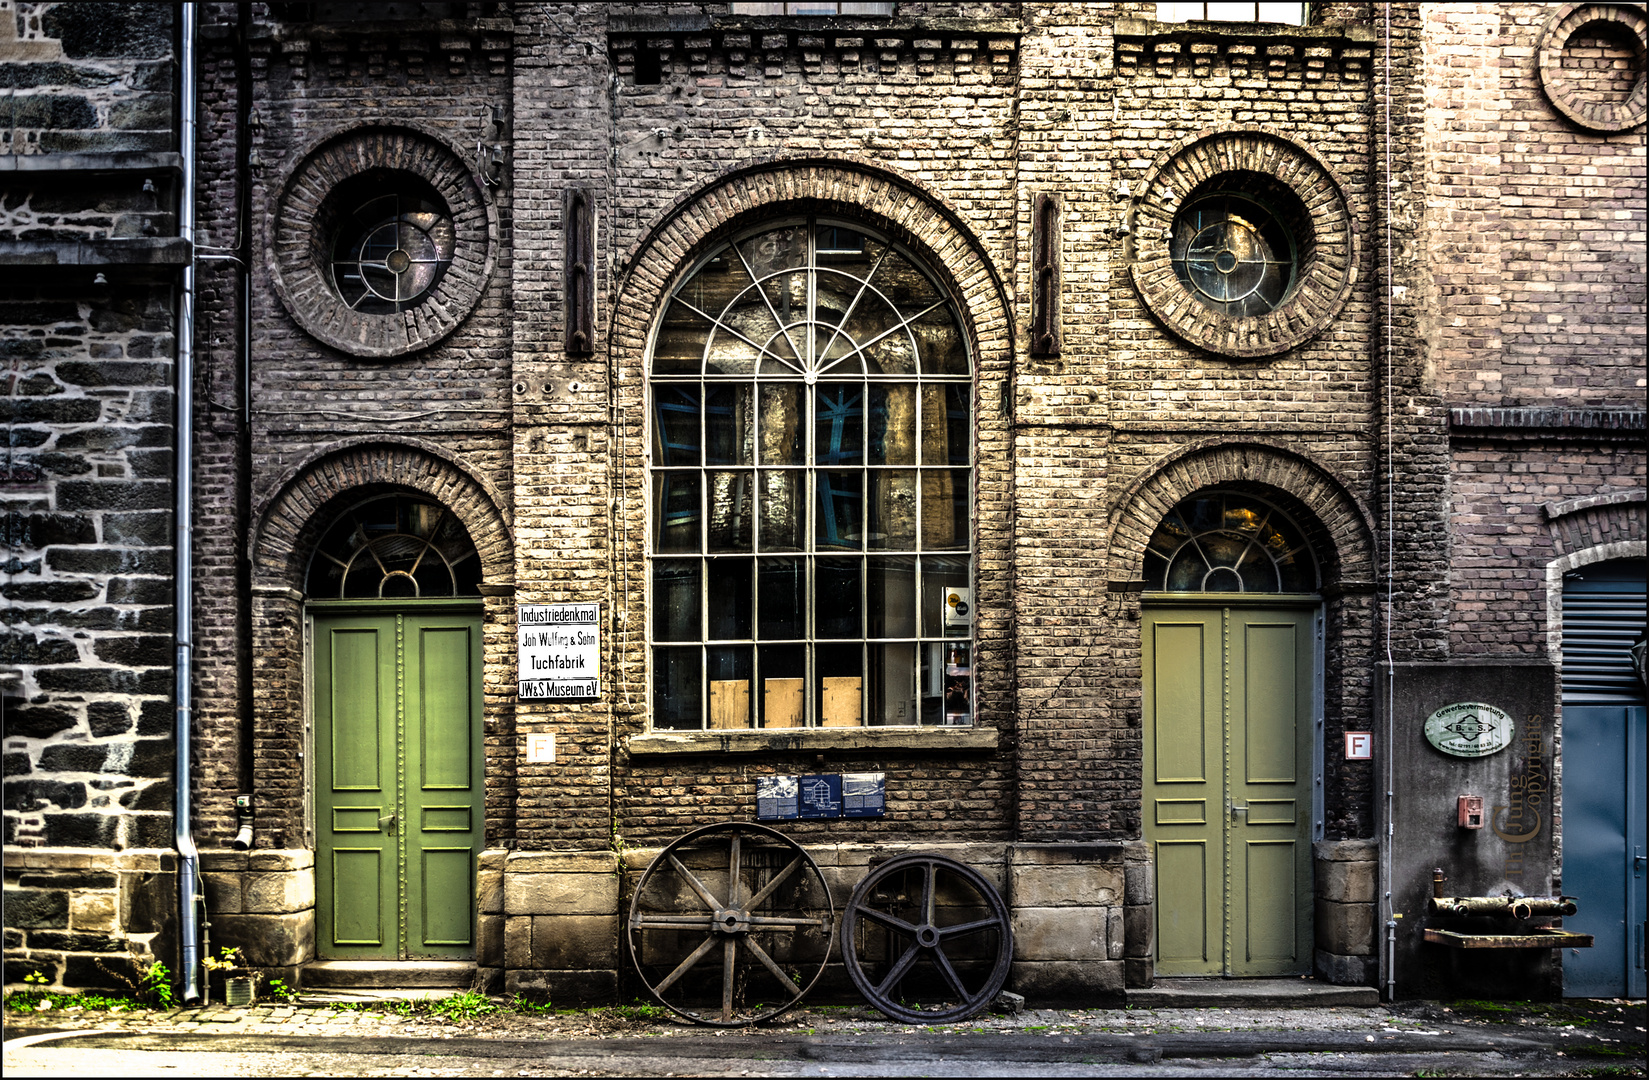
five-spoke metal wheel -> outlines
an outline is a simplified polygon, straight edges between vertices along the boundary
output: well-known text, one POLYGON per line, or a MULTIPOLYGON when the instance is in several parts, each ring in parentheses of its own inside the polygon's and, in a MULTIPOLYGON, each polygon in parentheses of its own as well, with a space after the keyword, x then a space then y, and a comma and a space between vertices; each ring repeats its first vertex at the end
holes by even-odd
POLYGON ((851 980, 868 1002, 889 1017, 911 1024, 966 1020, 988 1006, 1000 991, 1008 975, 1012 954, 1012 935, 1008 910, 989 880, 962 863, 929 853, 896 857, 873 869, 854 891, 842 918, 842 955, 851 980))
POLYGON ((725 823, 698 828, 673 841, 652 862, 636 887, 628 923, 628 941, 636 971, 655 999, 692 1022, 727 1027, 750 1025, 778 1015, 799 1003, 823 972, 832 940, 836 912, 818 865, 799 845, 772 829, 750 823, 725 823))

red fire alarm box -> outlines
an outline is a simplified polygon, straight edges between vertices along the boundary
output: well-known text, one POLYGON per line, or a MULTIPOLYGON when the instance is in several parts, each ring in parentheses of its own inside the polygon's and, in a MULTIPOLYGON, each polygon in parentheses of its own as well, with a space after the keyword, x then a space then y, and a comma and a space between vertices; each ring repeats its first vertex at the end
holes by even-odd
POLYGON ((1457 800, 1458 808, 1458 827, 1466 829, 1480 829, 1484 827, 1483 800, 1482 796, 1466 795, 1460 795, 1457 800))

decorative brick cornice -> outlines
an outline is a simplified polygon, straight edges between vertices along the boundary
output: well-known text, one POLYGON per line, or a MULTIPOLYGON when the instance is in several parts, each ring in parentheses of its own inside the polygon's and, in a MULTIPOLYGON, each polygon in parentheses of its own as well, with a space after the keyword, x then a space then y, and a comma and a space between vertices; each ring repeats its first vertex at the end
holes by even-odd
POLYGON ((1449 422, 1451 433, 1540 431, 1641 432, 1645 430, 1646 411, 1641 409, 1572 408, 1550 407, 1496 407, 1458 406, 1449 408, 1449 422))
POLYGON ((1314 82, 1336 79, 1368 81, 1375 37, 1373 29, 1360 25, 1299 26, 1216 22, 1167 23, 1123 17, 1114 24, 1115 67, 1119 76, 1144 79, 1159 76, 1173 78, 1217 75, 1244 78, 1314 82))

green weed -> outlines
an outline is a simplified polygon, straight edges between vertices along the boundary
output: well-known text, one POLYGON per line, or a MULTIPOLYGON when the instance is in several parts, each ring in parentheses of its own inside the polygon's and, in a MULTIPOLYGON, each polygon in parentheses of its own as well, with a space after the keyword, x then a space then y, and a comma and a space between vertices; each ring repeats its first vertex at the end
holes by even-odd
POLYGON ((500 1007, 486 995, 477 991, 471 990, 428 1004, 427 1009, 430 1014, 457 1022, 463 1022, 500 1011, 500 1007))
POLYGON ((296 1004, 300 998, 300 994, 297 989, 288 985, 282 979, 269 979, 267 986, 267 992, 272 999, 281 1003, 296 1004))
POLYGON ((143 976, 140 985, 140 993, 149 998, 156 1007, 163 1010, 170 1010, 176 1007, 176 998, 169 969, 161 962, 157 960, 152 963, 143 976))

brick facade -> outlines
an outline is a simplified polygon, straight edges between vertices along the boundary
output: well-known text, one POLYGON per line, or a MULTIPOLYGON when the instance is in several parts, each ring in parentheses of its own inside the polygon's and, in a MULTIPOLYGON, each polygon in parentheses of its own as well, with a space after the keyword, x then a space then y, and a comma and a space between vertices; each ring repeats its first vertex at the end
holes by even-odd
MULTIPOLYGON (((1247 494, 1297 522, 1320 569, 1322 797, 1314 822, 1318 974, 1341 982, 1371 982, 1381 764, 1342 758, 1341 735, 1373 728, 1386 689, 1375 666, 1552 655, 1548 568, 1644 545, 1644 82, 1618 63, 1644 22, 1634 5, 1315 3, 1309 26, 1156 22, 1156 4, 900 3, 890 17, 741 17, 713 3, 542 4, 448 4, 450 18, 330 22, 327 5, 202 5, 197 472, 196 832, 211 855, 208 896, 247 943, 268 932, 265 965, 293 974, 318 957, 305 580, 317 544, 341 511, 377 494, 427 497, 460 518, 481 558, 486 849, 478 862, 476 964, 511 988, 569 998, 631 993, 618 915, 648 857, 693 825, 754 817, 757 775, 869 771, 887 776, 885 819, 786 823, 847 889, 868 852, 950 845, 1002 884, 1025 927, 1017 984, 1047 998, 1118 995, 1152 980, 1154 890, 1145 823, 1140 631, 1146 543, 1176 503, 1212 491, 1247 494), (666 732, 652 726, 648 355, 664 302, 703 253, 757 224, 813 212, 864 225, 915 253, 954 300, 972 363, 975 723, 969 728, 666 732), (457 256, 431 294, 387 315, 353 312, 332 281, 334 202, 368 179, 434 193, 455 222, 457 256), (1225 318, 1195 299, 1173 266, 1169 237, 1186 200, 1230 187, 1265 198, 1296 242, 1298 284, 1268 316, 1225 318), (601 697, 577 704, 516 699, 517 604, 601 604, 601 697), (1033 347, 1034 264, 1056 265, 1055 348, 1033 347), (569 281, 592 295, 590 349, 568 331, 569 281), (572 187, 590 198, 590 263, 567 227, 572 187), (237 796, 253 797, 253 853, 232 855, 237 796), (1068 922, 1099 944, 1077 956, 1048 944, 1068 922), (555 735, 555 761, 528 761, 528 735, 555 735), (1051 236, 1032 220, 1041 195, 1058 197, 1051 236)), ((170 282, 152 268, 96 289, 45 282, 0 307, 13 375, 7 577, 6 845, 166 848, 169 728, 170 282)), ((160 77, 143 45, 126 74, 62 75, 46 44, 0 68, 43 123, 14 135, 39 155, 90 146, 78 116, 158 115, 113 100, 160 77)), ((168 173, 152 206, 123 193, 70 209, 7 184, 0 242, 83 243, 130 234, 164 262, 168 173)), ((22 5, 69 54, 72 5, 22 5)))

